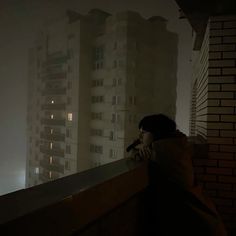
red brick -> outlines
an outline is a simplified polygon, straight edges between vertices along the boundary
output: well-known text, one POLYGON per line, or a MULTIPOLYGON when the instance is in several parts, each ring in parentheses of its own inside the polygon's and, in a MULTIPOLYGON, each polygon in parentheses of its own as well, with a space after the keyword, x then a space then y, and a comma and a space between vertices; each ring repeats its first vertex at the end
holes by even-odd
POLYGON ((230 98, 233 99, 234 97, 234 93, 232 92, 208 92, 208 98, 214 98, 218 99, 222 98, 222 99, 226 98, 230 98))
POLYGON ((234 108, 232 107, 208 107, 208 114, 234 114, 234 108))
MULTIPOLYGON (((226 28, 236 28, 236 21, 226 21, 225 23, 224 21, 223 27, 226 28)), ((214 24, 217 24, 212 26, 216 26, 214 27, 217 28, 215 27, 220 28, 220 24, 217 25, 218 21, 217 23, 215 22, 214 24)))
POLYGON ((233 100, 229 99, 231 100, 221 100, 221 105, 224 106, 234 106, 235 108, 236 104, 236 100, 233 100))
POLYGON ((217 176, 215 175, 199 174, 196 176, 198 180, 206 182, 216 182, 217 180, 217 176))
POLYGON ((225 175, 232 175, 233 173, 232 168, 219 168, 207 167, 206 171, 208 175, 209 174, 213 174, 220 175, 220 174, 225 175))
POLYGON ((236 130, 234 131, 229 131, 221 130, 220 132, 220 136, 223 137, 236 137, 236 130))
POLYGON ((221 85, 222 91, 236 91, 236 84, 223 84, 221 85))
POLYGON ((219 130, 207 130, 207 137, 219 137, 219 130))
POLYGON ((216 99, 209 99, 206 101, 206 105, 209 106, 219 106, 220 104, 220 100, 216 99))
MULTIPOLYGON (((223 37, 223 43, 235 43, 236 41, 236 36, 226 36, 228 37, 223 37)), ((217 36, 217 38, 218 38, 218 37, 217 36)))
POLYGON ((215 160, 203 159, 196 159, 194 160, 193 161, 194 165, 197 166, 208 166, 215 167, 217 166, 217 162, 219 161, 215 160))
POLYGON ((207 121, 220 121, 220 116, 218 115, 208 115, 207 117, 207 121))
POLYGON ((213 199, 214 203, 218 206, 233 206, 233 201, 229 199, 214 198, 213 199))
POLYGON ((216 137, 211 137, 207 138, 207 143, 214 144, 233 144, 233 138, 227 138, 221 137, 223 138, 219 137, 218 138, 216 137))
POLYGON ((219 167, 227 167, 236 168, 236 161, 221 160, 219 160, 218 164, 219 162, 219 167))
POLYGON ((221 44, 222 42, 222 37, 210 37, 209 42, 209 44, 221 44))
POLYGON ((229 123, 215 122, 208 122, 207 124, 207 128, 210 129, 218 129, 229 130, 233 129, 233 123, 229 123))
POLYGON ((235 64, 234 60, 209 60, 209 67, 212 67, 210 68, 215 67, 234 67, 235 65, 235 64))
MULTIPOLYGON (((229 83, 234 83, 235 81, 234 76, 209 76, 208 81, 208 83, 214 83, 212 84, 216 83, 220 83, 218 84, 224 83, 222 84, 229 83)), ((235 54, 236 56, 236 51, 235 54)))
POLYGON ((218 152, 219 150, 219 145, 209 145, 209 149, 207 149, 211 152, 218 152))
POLYGON ((213 190, 207 190, 206 192, 207 196, 212 197, 217 197, 217 191, 213 190))
POLYGON ((223 53, 219 52, 209 52, 209 59, 221 59, 221 54, 223 53))
POLYGON ((194 167, 194 172, 197 174, 203 174, 204 172, 204 168, 202 167, 194 167))
POLYGON ((236 183, 236 177, 232 176, 219 176, 219 182, 224 183, 236 183))
POLYGON ((219 44, 215 45, 210 45, 209 47, 209 51, 213 52, 220 51, 234 51, 235 49, 235 45, 225 44, 219 44))
POLYGON ((218 190, 232 190, 232 184, 228 183, 206 183, 206 187, 207 189, 218 190))
POLYGON ((208 91, 220 91, 220 87, 221 88, 219 84, 208 84, 208 91))
POLYGON ((218 196, 224 198, 236 198, 236 192, 228 191, 220 191, 219 193, 218 191, 218 196))
POLYGON ((208 26, 212 29, 221 29, 223 24, 223 22, 210 22, 210 26, 208 26))
POLYGON ((210 18, 210 22, 225 21, 234 21, 236 20, 236 16, 234 15, 218 15, 216 16, 211 16, 210 18))
POLYGON ((221 117, 221 121, 228 122, 236 122, 236 115, 222 115, 221 117))
POLYGON ((236 146, 234 145, 220 145, 220 151, 225 152, 236 152, 236 146))
POLYGON ((223 57, 224 59, 229 58, 229 59, 234 58, 236 58, 236 52, 223 52, 223 57))
POLYGON ((209 151, 208 156, 210 159, 215 159, 228 160, 232 160, 234 157, 233 153, 224 153, 214 152, 210 152, 209 151))
POLYGON ((213 68, 215 69, 210 68, 209 70, 208 68, 208 72, 210 76, 213 75, 221 75, 221 69, 219 68, 213 68))
POLYGON ((222 73, 224 75, 233 75, 234 74, 235 76, 236 72, 236 68, 223 68, 222 73))
POLYGON ((218 209, 220 212, 229 213, 229 214, 232 213, 234 213, 232 214, 236 213, 236 207, 219 207, 218 209))

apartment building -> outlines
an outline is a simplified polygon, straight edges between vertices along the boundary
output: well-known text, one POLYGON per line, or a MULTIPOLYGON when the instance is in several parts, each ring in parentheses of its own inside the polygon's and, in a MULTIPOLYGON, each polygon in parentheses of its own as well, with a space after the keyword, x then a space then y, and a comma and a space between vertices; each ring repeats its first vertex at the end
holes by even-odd
POLYGON ((37 38, 36 46, 30 51, 29 64, 28 139, 27 178, 27 185, 30 186, 101 165, 126 157, 125 148, 138 136, 138 122, 144 115, 161 112, 175 118, 177 55, 177 35, 166 30, 166 19, 157 16, 145 19, 135 12, 128 11, 111 15, 98 9, 94 9, 84 16, 68 10, 66 17, 47 24, 37 38))

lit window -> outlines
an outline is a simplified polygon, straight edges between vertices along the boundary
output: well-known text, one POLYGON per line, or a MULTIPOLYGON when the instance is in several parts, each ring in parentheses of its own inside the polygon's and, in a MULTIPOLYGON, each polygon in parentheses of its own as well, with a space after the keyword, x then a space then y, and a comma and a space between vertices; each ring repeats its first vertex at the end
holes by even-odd
POLYGON ((50 129, 50 133, 53 134, 53 129, 50 129))
POLYGON ((50 164, 52 164, 53 160, 53 157, 51 155, 49 159, 50 164))
POLYGON ((39 167, 36 167, 35 170, 35 174, 39 174, 39 167))
POLYGON ((50 149, 52 149, 53 145, 52 141, 50 144, 50 149))
POLYGON ((53 101, 52 99, 51 104, 54 104, 54 100, 53 101))
POLYGON ((68 121, 72 121, 73 118, 72 113, 68 113, 68 121))
POLYGON ((53 119, 54 117, 53 113, 52 115, 51 113, 50 118, 53 119))
POLYGON ((52 177, 52 173, 53 172, 49 171, 49 176, 50 180, 52 177))

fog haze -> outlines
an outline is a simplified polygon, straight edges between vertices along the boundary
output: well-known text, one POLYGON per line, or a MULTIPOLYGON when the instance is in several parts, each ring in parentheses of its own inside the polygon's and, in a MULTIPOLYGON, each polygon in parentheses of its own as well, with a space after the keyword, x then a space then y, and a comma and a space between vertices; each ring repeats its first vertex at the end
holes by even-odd
POLYGON ((177 33, 179 37, 178 53, 177 92, 177 108, 176 121, 179 129, 188 134, 189 125, 190 83, 191 71, 190 71, 191 45, 191 28, 186 20, 180 20, 177 6, 174 0, 122 0, 118 1, 98 0, 100 1, 84 0, 80 1, 76 0, 61 1, 53 0, 49 1, 45 0, 24 0, 20 1, 14 0, 9 1, 3 0, 0 4, 0 77, 1 81, 0 94, 1 97, 0 102, 1 113, 0 120, 0 154, 0 194, 4 194, 24 187, 26 155, 26 126, 28 63, 28 49, 33 46, 36 35, 45 21, 61 17, 67 9, 71 9, 85 15, 91 8, 97 8, 112 13, 128 10, 136 11, 146 18, 156 15, 164 17, 168 20, 167 26, 168 30, 177 33))

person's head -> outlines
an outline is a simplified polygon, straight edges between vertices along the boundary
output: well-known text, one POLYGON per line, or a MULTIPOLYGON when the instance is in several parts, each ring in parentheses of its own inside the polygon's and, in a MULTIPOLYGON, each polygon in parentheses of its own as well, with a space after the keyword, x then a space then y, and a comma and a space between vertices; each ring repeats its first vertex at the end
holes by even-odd
POLYGON ((143 144, 147 146, 151 144, 153 141, 164 138, 171 137, 176 130, 176 125, 175 121, 174 121, 165 115, 161 114, 155 114, 153 115, 145 116, 139 123, 140 136, 140 140, 143 144))

